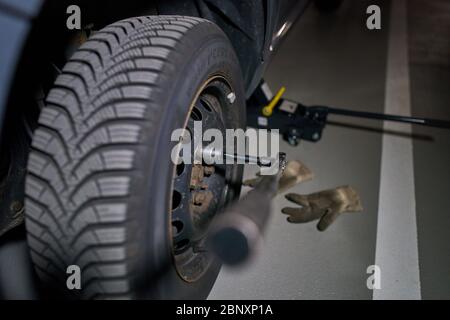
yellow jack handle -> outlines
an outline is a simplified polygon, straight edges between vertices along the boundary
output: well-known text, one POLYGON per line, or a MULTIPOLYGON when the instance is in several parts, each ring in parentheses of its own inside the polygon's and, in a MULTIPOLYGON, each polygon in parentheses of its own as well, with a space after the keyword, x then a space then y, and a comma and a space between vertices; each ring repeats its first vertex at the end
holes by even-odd
POLYGON ((285 92, 286 90, 286 88, 284 86, 280 88, 280 89, 270 103, 262 109, 262 114, 267 117, 271 116, 273 112, 274 109, 285 92))

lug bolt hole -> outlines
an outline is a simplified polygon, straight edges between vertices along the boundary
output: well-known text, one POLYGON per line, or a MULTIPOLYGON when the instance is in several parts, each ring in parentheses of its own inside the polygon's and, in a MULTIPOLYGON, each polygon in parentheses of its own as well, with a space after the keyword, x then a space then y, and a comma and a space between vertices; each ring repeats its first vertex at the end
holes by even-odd
POLYGON ((178 220, 174 220, 173 222, 172 220, 172 225, 173 235, 175 236, 179 235, 182 231, 184 227, 184 223, 182 221, 178 220))
POLYGON ((180 164, 176 166, 176 175, 179 176, 182 174, 183 174, 185 168, 185 164, 183 162, 181 163, 180 164))
POLYGON ((181 203, 182 197, 181 193, 175 190, 173 190, 172 197, 172 210, 174 210, 179 207, 179 206, 181 203))
POLYGON ((200 102, 202 106, 206 111, 211 112, 212 112, 212 110, 208 103, 205 101, 201 99, 200 102))
POLYGON ((202 119, 202 115, 200 111, 195 107, 194 107, 191 113, 190 117, 195 121, 201 121, 202 119))

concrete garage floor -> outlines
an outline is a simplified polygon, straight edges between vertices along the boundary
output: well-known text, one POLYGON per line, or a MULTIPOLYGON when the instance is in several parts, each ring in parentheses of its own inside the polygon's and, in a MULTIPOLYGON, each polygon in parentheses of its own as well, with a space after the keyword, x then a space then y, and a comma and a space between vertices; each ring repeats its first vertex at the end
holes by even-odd
MULTIPOLYGON (((435 139, 431 142, 414 140, 414 155, 417 211, 419 260, 422 294, 423 299, 450 299, 450 198, 448 194, 450 187, 450 131, 444 131, 432 128, 416 127, 413 133, 430 135, 435 139)), ((450 2, 445 0, 431 1, 412 0, 409 12, 410 45, 410 60, 412 108, 413 114, 420 116, 450 119, 450 2)))
MULTIPOLYGON (((359 191, 365 212, 341 216, 325 233, 318 232, 314 223, 298 225, 288 224, 280 209, 291 204, 280 195, 274 201, 272 218, 266 234, 264 248, 252 264, 240 269, 223 269, 210 295, 209 299, 372 299, 373 293, 366 285, 368 266, 375 264, 377 240, 377 220, 379 205, 381 157, 382 151, 382 124, 378 122, 337 117, 329 117, 335 124, 327 127, 322 141, 316 144, 303 142, 300 147, 294 148, 282 143, 280 150, 288 153, 289 159, 300 159, 315 173, 315 180, 295 187, 292 192, 309 193, 349 183, 359 191), (365 126, 366 130, 355 129, 354 126, 365 126)), ((309 104, 321 104, 358 110, 384 112, 388 49, 390 1, 352 1, 348 0, 338 13, 331 15, 321 15, 311 6, 295 26, 270 65, 265 77, 274 91, 283 84, 287 87, 286 97, 309 104), (380 4, 383 19, 382 31, 370 31, 365 28, 366 8, 371 4, 380 4)), ((413 154, 417 225, 417 230, 412 231, 418 242, 418 266, 420 273, 420 287, 422 298, 450 298, 450 200, 446 194, 450 187, 450 133, 442 130, 414 127, 413 134, 433 136, 433 140, 427 139, 413 139, 413 154)), ((450 56, 445 40, 433 38, 429 40, 440 45, 434 52, 424 52, 425 48, 433 47, 426 43, 428 37, 420 37, 421 33, 425 33, 432 20, 416 24, 415 20, 427 2, 415 0, 408 8, 410 33, 410 56, 411 108, 413 115, 450 119, 450 90, 450 69, 446 62, 450 56)), ((429 1, 433 3, 440 2, 439 11, 450 9, 444 1, 429 1)), ((251 177, 256 168, 247 168, 246 176, 251 177)))

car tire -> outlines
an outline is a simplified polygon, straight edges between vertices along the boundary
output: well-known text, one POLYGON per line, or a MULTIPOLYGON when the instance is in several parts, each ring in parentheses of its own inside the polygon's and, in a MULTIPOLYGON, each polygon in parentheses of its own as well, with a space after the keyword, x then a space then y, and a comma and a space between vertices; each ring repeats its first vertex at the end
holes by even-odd
MULTIPOLYGON (((174 264, 171 212, 174 165, 169 156, 176 142, 170 140, 173 130, 184 127, 202 87, 214 84, 225 127, 235 129, 245 127, 245 105, 242 75, 236 55, 226 35, 212 22, 199 18, 176 16, 151 16, 133 18, 117 22, 97 32, 75 52, 57 78, 39 118, 39 125, 34 133, 26 180, 26 225, 29 248, 36 272, 46 295, 78 299, 206 299, 220 270, 220 265, 214 258, 196 280, 182 279, 174 264), (81 288, 77 287, 76 275, 79 270, 81 288)), ((239 165, 231 165, 227 182, 227 203, 239 196, 243 167, 239 165)))

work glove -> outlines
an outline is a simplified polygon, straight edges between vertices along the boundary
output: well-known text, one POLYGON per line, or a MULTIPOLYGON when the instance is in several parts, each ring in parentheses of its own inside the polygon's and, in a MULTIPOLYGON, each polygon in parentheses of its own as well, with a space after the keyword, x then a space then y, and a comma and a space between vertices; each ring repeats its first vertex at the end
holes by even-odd
POLYGON ((318 231, 325 231, 342 213, 349 212, 359 212, 363 210, 358 193, 351 186, 342 186, 334 189, 318 192, 307 195, 303 195, 291 193, 285 196, 288 200, 300 205, 301 208, 284 207, 281 212, 290 216, 286 219, 292 223, 305 223, 319 219, 317 226, 318 231))
MULTIPOLYGON (((283 193, 289 189, 300 183, 308 181, 313 179, 313 174, 304 164, 299 161, 289 161, 287 164, 285 169, 280 178, 278 186, 277 194, 283 193)), ((258 173, 256 178, 244 181, 243 185, 245 186, 254 187, 260 182, 261 178, 260 173, 258 173)))

